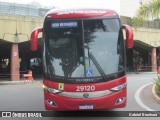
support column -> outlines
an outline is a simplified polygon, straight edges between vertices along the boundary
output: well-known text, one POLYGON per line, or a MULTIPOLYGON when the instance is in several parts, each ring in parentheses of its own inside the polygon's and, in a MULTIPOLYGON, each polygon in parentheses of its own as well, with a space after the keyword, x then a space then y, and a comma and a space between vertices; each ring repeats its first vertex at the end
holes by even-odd
POLYGON ((19 65, 19 55, 18 44, 17 43, 13 43, 12 45, 11 56, 11 80, 20 80, 19 65))
POLYGON ((152 72, 157 72, 157 59, 156 50, 155 46, 152 50, 152 72))

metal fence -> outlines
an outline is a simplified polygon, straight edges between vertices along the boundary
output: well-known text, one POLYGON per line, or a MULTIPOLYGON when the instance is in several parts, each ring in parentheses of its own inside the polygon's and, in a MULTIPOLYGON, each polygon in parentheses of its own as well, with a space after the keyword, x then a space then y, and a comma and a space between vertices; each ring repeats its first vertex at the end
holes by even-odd
POLYGON ((41 16, 41 17, 45 15, 47 11, 51 10, 48 8, 42 8, 38 6, 29 4, 22 4, 12 3, 0 2, 0 14, 12 14, 17 15, 32 16, 41 16))

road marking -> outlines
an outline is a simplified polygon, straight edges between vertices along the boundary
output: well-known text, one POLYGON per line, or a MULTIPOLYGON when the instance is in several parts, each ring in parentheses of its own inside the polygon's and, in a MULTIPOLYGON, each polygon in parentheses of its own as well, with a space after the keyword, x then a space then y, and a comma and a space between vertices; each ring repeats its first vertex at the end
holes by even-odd
POLYGON ((142 86, 136 91, 135 95, 135 99, 138 104, 143 108, 149 111, 157 111, 153 109, 152 109, 144 104, 141 100, 140 97, 140 92, 147 86, 152 84, 154 83, 148 83, 150 84, 146 84, 142 86))

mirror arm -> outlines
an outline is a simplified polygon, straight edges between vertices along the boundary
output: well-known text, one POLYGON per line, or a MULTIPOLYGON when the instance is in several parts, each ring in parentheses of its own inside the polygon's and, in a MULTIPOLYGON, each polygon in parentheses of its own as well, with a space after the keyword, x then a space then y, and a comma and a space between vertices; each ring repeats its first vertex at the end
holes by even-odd
POLYGON ((36 51, 38 46, 38 34, 43 31, 43 28, 36 28, 32 31, 31 35, 31 39, 30 37, 31 41, 31 49, 32 51, 36 51))
POLYGON ((126 33, 126 47, 129 48, 133 48, 134 41, 133 40, 133 32, 130 26, 125 24, 122 26, 122 29, 125 29, 126 33))

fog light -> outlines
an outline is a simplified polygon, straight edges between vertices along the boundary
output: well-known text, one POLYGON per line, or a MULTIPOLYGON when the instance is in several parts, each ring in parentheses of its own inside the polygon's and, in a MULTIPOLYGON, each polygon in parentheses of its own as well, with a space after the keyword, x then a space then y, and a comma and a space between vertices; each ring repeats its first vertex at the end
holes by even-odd
POLYGON ((52 106, 56 106, 56 103, 54 101, 48 100, 47 99, 48 104, 52 106))
POLYGON ((115 104, 119 104, 123 102, 124 101, 124 97, 122 97, 118 99, 117 100, 115 104))

